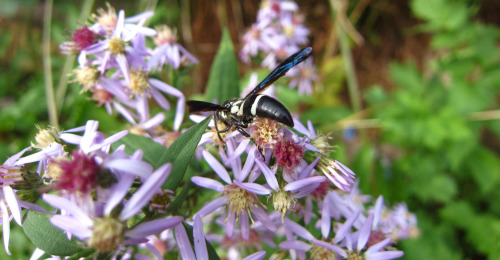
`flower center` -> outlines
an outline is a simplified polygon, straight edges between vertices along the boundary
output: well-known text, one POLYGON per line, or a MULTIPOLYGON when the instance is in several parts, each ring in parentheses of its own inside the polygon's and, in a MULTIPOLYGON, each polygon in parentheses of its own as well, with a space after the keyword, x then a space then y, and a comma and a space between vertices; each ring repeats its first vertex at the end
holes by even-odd
POLYGON ((158 193, 154 195, 150 204, 150 210, 158 210, 159 212, 166 213, 165 209, 169 206, 173 199, 173 192, 171 191, 163 191, 162 193, 158 193))
POLYGON ((109 39, 109 48, 112 53, 116 55, 117 54, 124 53, 125 49, 125 43, 119 38, 113 38, 109 39))
POLYGON ((355 251, 350 251, 352 252, 348 252, 348 255, 346 259, 351 260, 364 260, 364 257, 357 252, 355 251))
POLYGON ((249 210, 253 207, 257 207, 257 198, 254 194, 243 189, 234 184, 232 184, 225 187, 223 194, 227 199, 227 204, 231 212, 236 214, 237 219, 243 210, 249 210))
POLYGON ((92 66, 88 66, 84 68, 76 68, 74 69, 72 74, 75 75, 75 79, 71 82, 76 82, 80 83, 83 87, 83 91, 85 91, 92 90, 100 74, 98 70, 94 67, 92 66))
POLYGON ((99 166, 95 161, 93 157, 88 157, 81 152, 75 151, 73 154, 73 160, 68 160, 54 159, 49 162, 55 164, 49 169, 58 169, 56 170, 52 170, 54 175, 59 176, 55 185, 55 189, 64 189, 71 193, 81 192, 86 193, 90 192, 96 185, 96 176, 99 170, 99 166))
POLYGON ((59 156, 49 161, 45 170, 45 175, 49 177, 54 180, 56 180, 60 179, 64 172, 63 168, 60 166, 66 163, 70 163, 71 161, 70 159, 64 156, 59 156))
POLYGON ((126 228, 121 222, 116 219, 108 217, 94 219, 94 223, 91 237, 88 241, 89 246, 96 249, 100 251, 107 252, 111 251, 117 248, 119 244, 123 241, 126 228))
POLYGON ((336 259, 336 256, 334 252, 328 249, 314 244, 311 250, 311 259, 317 260, 332 259, 336 259))
POLYGON ((76 30, 73 34, 72 38, 73 42, 77 45, 78 49, 81 50, 95 43, 97 40, 98 35, 86 27, 81 28, 83 29, 76 30))
POLYGON ((101 25, 104 29, 109 30, 116 27, 117 21, 117 17, 116 12, 112 6, 108 3, 107 6, 109 11, 105 11, 105 10, 101 8, 97 10, 98 15, 95 15, 96 22, 101 25))
POLYGON ((149 89, 150 85, 148 81, 147 73, 143 71, 133 71, 131 72, 130 73, 130 82, 129 86, 128 86, 132 93, 138 95, 142 95, 149 89))
POLYGON ((283 29, 284 34, 288 37, 292 37, 294 33, 294 27, 291 25, 287 26, 284 26, 283 29))
POLYGON ((285 215, 289 210, 292 206, 292 204, 295 205, 296 200, 289 195, 290 194, 282 190, 278 190, 280 191, 273 193, 273 205, 275 210, 280 213, 282 217, 282 221, 284 221, 284 217, 285 215))
POLYGON ((299 144, 296 144, 290 140, 283 141, 281 140, 277 142, 274 152, 278 166, 281 167, 285 170, 290 171, 294 169, 300 162, 305 153, 305 150, 303 146, 299 144))
POLYGON ((40 129, 38 126, 39 132, 35 135, 36 144, 32 143, 32 147, 40 149, 43 149, 49 147, 52 143, 56 142, 57 134, 57 133, 54 128, 46 129, 40 129))
POLYGON ((269 147, 273 145, 277 142, 278 135, 278 131, 280 128, 280 124, 274 120, 270 120, 266 118, 259 118, 256 122, 252 127, 252 136, 259 147, 269 147))
POLYGON ((93 100, 97 101, 99 106, 100 106, 111 101, 113 97, 113 95, 109 92, 103 89, 97 89, 93 92, 92 99, 93 100))
POLYGON ((156 28, 157 34, 155 38, 154 36, 153 42, 158 46, 160 46, 167 43, 169 44, 173 44, 175 42, 176 38, 176 29, 172 30, 171 28, 166 25, 161 25, 156 28))

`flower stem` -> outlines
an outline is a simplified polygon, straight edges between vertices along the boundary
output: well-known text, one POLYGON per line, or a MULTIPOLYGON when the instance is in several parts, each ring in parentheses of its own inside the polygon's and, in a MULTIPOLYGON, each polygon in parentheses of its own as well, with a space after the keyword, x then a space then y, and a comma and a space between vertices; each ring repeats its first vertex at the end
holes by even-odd
POLYGON ((341 15, 342 10, 346 10, 346 8, 338 8, 341 2, 334 2, 334 0, 330 0, 330 4, 334 18, 333 22, 338 35, 340 50, 343 60, 344 67, 346 72, 349 95, 351 102, 354 111, 357 112, 361 110, 361 99, 359 91, 358 83, 356 77, 353 62, 352 55, 349 42, 349 38, 346 32, 346 29, 343 25, 341 16, 345 18, 345 15, 341 15))
POLYGON ((53 0, 46 0, 44 8, 43 33, 42 53, 43 57, 43 67, 44 73, 45 89, 48 109, 49 119, 49 124, 58 129, 58 120, 57 111, 54 94, 53 84, 52 80, 50 48, 50 30, 52 14, 52 8, 53 0))
MULTIPOLYGON (((56 106, 58 109, 59 114, 62 109, 68 85, 68 75, 73 66, 75 59, 75 55, 68 55, 65 60, 58 84, 56 90, 56 96, 55 100, 56 102, 56 106)), ((80 16, 77 20, 82 22, 85 21, 90 14, 92 6, 93 6, 94 0, 85 0, 82 5, 80 16)))

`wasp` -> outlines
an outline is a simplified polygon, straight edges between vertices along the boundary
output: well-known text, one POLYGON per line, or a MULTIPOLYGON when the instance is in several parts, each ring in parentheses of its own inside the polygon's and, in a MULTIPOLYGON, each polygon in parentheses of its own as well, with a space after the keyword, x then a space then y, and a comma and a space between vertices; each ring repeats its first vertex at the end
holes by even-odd
POLYGON ((219 139, 224 142, 220 134, 228 131, 234 126, 243 136, 251 138, 249 133, 244 129, 258 117, 270 119, 281 123, 290 127, 294 126, 293 120, 290 113, 283 104, 268 95, 259 94, 263 91, 278 79, 287 73, 290 69, 306 59, 312 54, 312 47, 308 47, 298 51, 290 56, 280 64, 263 80, 249 93, 243 98, 233 98, 226 101, 220 105, 212 103, 200 101, 187 101, 190 113, 206 111, 213 111, 215 125, 219 139), (226 129, 219 129, 217 123, 218 119, 226 125, 226 129))

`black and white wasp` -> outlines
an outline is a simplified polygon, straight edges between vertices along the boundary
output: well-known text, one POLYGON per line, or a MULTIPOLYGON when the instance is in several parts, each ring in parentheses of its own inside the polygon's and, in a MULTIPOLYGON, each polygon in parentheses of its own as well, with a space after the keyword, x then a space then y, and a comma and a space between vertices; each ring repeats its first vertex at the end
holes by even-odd
POLYGON ((249 124, 253 122, 257 116, 270 119, 284 124, 292 128, 294 124, 289 111, 280 102, 273 98, 260 93, 282 76, 291 68, 308 58, 312 52, 312 48, 308 47, 298 51, 289 57, 279 65, 246 96, 242 99, 238 98, 233 98, 226 101, 220 105, 212 103, 200 101, 187 101, 190 113, 205 111, 213 111, 215 124, 219 139, 224 142, 220 134, 229 131, 233 125, 240 133, 246 137, 250 137, 249 133, 245 131, 249 124), (226 129, 218 129, 217 120, 221 121, 226 125, 226 129))

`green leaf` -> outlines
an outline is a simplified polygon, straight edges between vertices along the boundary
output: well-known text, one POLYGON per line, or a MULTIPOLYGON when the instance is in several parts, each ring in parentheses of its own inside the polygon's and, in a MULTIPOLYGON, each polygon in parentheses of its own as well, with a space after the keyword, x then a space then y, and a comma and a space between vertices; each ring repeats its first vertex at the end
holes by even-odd
POLYGON ((65 233, 51 224, 49 218, 43 215, 33 212, 29 212, 25 221, 23 224, 23 228, 26 235, 36 247, 41 249, 50 255, 65 256, 69 256, 80 252, 82 249, 75 243, 76 239, 68 240, 65 233))
POLYGON ((207 97, 209 102, 216 100, 221 103, 231 98, 239 97, 239 85, 238 64, 234 49, 228 30, 224 27, 222 37, 214 62, 211 69, 207 86, 207 97))
POLYGON ((430 30, 451 29, 458 29, 464 25, 467 22, 468 16, 472 14, 473 10, 467 7, 464 1, 435 0, 413 0, 411 3, 411 7, 416 16, 425 20, 428 23, 423 27, 430 30))
POLYGON ((473 153, 471 153, 465 162, 465 166, 468 170, 472 177, 479 187, 478 192, 485 194, 493 191, 493 189, 497 188, 500 183, 500 175, 498 174, 500 171, 500 160, 498 159, 498 155, 485 148, 479 148, 473 153))
POLYGON ((172 144, 154 165, 156 168, 168 162, 172 162, 172 169, 169 177, 163 186, 163 187, 174 191, 180 183, 197 147, 202 135, 205 131, 210 121, 211 117, 207 117, 206 119, 188 130, 183 134, 172 144))
POLYGON ((391 63, 389 66, 389 70, 391 77, 395 83, 404 88, 415 94, 422 94, 425 90, 426 84, 416 66, 414 63, 403 64, 395 63, 391 63))
POLYGON ((456 180, 451 177, 444 174, 435 174, 426 180, 422 180, 421 176, 419 179, 415 181, 409 189, 419 196, 419 198, 425 201, 435 201, 439 202, 444 203, 450 202, 456 195, 458 191, 456 180))
POLYGON ((113 144, 111 148, 116 149, 119 145, 126 144, 125 152, 130 155, 140 148, 143 152, 143 160, 152 165, 156 168, 162 165, 157 163, 161 157, 166 151, 167 149, 163 146, 146 137, 133 134, 129 134, 113 144))

